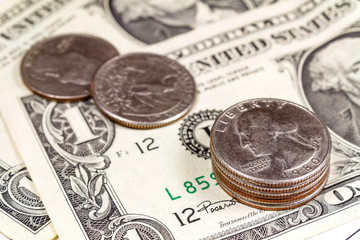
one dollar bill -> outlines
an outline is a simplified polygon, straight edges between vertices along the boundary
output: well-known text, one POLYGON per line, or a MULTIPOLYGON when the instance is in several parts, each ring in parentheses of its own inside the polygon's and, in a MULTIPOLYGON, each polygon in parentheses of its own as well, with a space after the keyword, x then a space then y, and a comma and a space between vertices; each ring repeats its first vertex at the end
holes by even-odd
MULTIPOLYGON (((328 101, 320 102, 313 98, 317 92, 312 87, 310 73, 312 58, 326 46, 343 38, 357 38, 358 1, 334 1, 305 1, 257 11, 253 16, 248 15, 206 27, 164 43, 149 50, 177 59, 195 76, 199 93, 194 107, 184 119, 162 128, 143 131, 126 128, 113 123, 102 115, 91 100, 71 103, 60 103, 49 101, 23 91, 6 92, 1 95, 1 111, 21 154, 24 159, 61 239, 259 239, 269 238, 290 239, 303 239, 358 217, 359 173, 356 163, 359 152, 357 142, 328 122, 329 116, 319 114, 331 129, 334 144, 329 181, 323 192, 313 200, 294 210, 272 212, 252 208, 242 204, 228 196, 220 189, 212 172, 209 156, 209 132, 212 122, 222 110, 235 103, 249 98, 266 97, 282 98, 302 104, 319 112, 328 101)), ((332 112, 330 107, 325 113, 332 112)))

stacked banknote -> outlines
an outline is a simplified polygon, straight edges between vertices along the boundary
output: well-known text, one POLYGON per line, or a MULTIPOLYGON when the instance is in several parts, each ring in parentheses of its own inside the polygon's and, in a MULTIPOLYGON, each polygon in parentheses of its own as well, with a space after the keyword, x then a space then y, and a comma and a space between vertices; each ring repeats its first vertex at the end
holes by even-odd
POLYGON ((300 1, 232 0, 154 0, 150 1, 134 0, 13 0, 3 0, 6 5, 0 7, 0 132, 0 233, 12 239, 54 239, 58 234, 61 239, 197 239, 201 240, 228 239, 305 239, 358 218, 360 201, 359 160, 360 155, 359 110, 359 14, 360 2, 355 0, 304 0, 300 1), (315 112, 330 130, 332 150, 325 132, 316 131, 305 124, 313 114, 292 114, 272 127, 266 124, 292 105, 315 112), (31 82, 23 83, 24 78, 39 80, 38 86, 70 91, 82 86, 86 94, 54 101, 55 97, 30 89, 31 82), (52 37, 59 37, 53 48, 40 49, 22 64, 24 57, 34 45, 52 37), (73 35, 84 35, 104 40, 110 44, 111 54, 87 40, 79 43, 73 35), (253 109, 267 108, 261 120, 249 115, 239 126, 248 105, 253 109), (169 61, 151 58, 155 64, 142 68, 150 55, 166 56, 169 61), (99 68, 98 61, 107 56, 114 59, 99 68), (186 73, 176 71, 175 61, 187 69, 186 73), (92 87, 83 81, 82 73, 94 81, 92 87), (173 115, 165 110, 169 107, 180 114, 173 115), (91 45, 88 53, 80 49, 87 44, 91 45), (55 79, 60 80, 61 86, 49 83, 55 79), (144 82, 150 72, 154 81, 144 82), (121 115, 111 110, 125 109, 121 115), (188 80, 191 73, 196 86, 188 80), (169 64, 174 71, 164 71, 169 64), (157 121, 162 113, 166 120, 157 121), (71 36, 65 40, 59 38, 64 35, 71 36), (185 107, 184 100, 192 103, 185 107), (140 64, 134 67, 135 58, 140 64), (147 53, 140 56, 133 52, 147 53))

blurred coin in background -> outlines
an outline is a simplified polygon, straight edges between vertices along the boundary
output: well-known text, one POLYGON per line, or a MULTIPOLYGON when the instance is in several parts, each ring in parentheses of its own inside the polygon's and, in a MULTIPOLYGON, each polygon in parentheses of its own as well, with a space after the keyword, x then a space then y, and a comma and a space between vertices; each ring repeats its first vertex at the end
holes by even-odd
POLYGON ((26 86, 39 95, 46 98, 58 100, 78 100, 86 98, 90 96, 90 85, 92 77, 99 66, 109 59, 119 54, 117 50, 109 43, 99 38, 93 36, 76 34, 69 34, 67 35, 61 35, 47 39, 34 45, 25 55, 21 63, 21 73, 22 79, 26 86))

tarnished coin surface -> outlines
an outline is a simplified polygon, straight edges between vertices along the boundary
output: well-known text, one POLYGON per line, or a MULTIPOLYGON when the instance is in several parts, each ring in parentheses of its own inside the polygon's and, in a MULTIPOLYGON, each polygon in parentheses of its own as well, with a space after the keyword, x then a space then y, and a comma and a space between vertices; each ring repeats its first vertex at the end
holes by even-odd
POLYGON ((146 129, 160 127, 171 123, 183 116, 189 111, 194 102, 196 94, 196 88, 194 80, 190 73, 181 65, 175 61, 160 55, 145 53, 137 53, 115 57, 102 65, 94 76, 91 87, 91 93, 94 100, 99 109, 112 120, 127 127, 146 129))
POLYGON ((211 132, 212 160, 218 161, 226 168, 229 175, 234 175, 257 185, 275 187, 290 186, 308 179, 317 174, 326 166, 329 160, 331 145, 330 135, 325 124, 310 111, 299 105, 288 101, 277 99, 253 99, 233 105, 221 114, 214 123, 211 132))
POLYGON ((58 100, 67 100, 67 101, 83 99, 90 96, 90 84, 93 76, 98 67, 111 58, 117 56, 119 53, 111 44, 99 38, 88 35, 70 34, 66 35, 61 35, 47 39, 34 45, 25 55, 21 63, 21 74, 24 84, 34 92, 46 98, 58 100))

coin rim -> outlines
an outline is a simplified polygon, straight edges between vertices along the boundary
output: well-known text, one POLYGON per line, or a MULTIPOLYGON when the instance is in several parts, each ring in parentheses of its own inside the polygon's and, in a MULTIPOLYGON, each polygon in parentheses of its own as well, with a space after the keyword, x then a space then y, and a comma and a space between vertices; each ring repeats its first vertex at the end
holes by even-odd
POLYGON ((311 193, 314 189, 318 187, 319 183, 323 181, 328 176, 329 172, 329 167, 327 167, 323 173, 315 180, 303 186, 303 188, 297 188, 292 191, 284 192, 286 193, 280 192, 275 192, 271 193, 267 192, 255 192, 250 189, 246 188, 246 186, 240 186, 233 182, 216 169, 213 168, 215 176, 217 177, 216 180, 221 182, 228 187, 233 190, 242 194, 248 195, 252 197, 257 198, 271 200, 285 200, 285 199, 289 200, 297 198, 300 196, 304 196, 307 194, 311 193))
POLYGON ((225 166, 222 164, 220 160, 216 158, 215 154, 212 154, 212 148, 211 150, 211 161, 224 173, 225 173, 240 185, 245 184, 251 186, 254 190, 259 189, 264 189, 264 191, 268 191, 265 189, 272 189, 270 188, 281 190, 290 189, 293 187, 298 187, 298 188, 304 185, 304 183, 311 181, 315 178, 317 178, 323 172, 326 167, 330 166, 330 154, 326 160, 325 158, 326 164, 319 168, 317 168, 316 171, 313 171, 313 174, 307 177, 301 178, 300 177, 297 181, 289 180, 285 182, 278 184, 258 182, 252 180, 240 175, 239 176, 235 170, 235 172, 231 169, 229 169, 225 166))
POLYGON ((234 181, 216 167, 213 166, 213 171, 219 176, 218 180, 224 182, 225 185, 228 182, 238 189, 244 191, 248 194, 262 198, 276 199, 287 198, 291 197, 292 195, 301 194, 309 190, 320 181, 327 175, 330 168, 329 164, 315 180, 307 182, 301 186, 296 187, 292 188, 280 189, 273 189, 269 188, 265 189, 255 189, 251 186, 239 184, 235 181, 234 181))
POLYGON ((249 201, 241 198, 241 196, 237 196, 237 194, 233 192, 224 185, 222 184, 224 183, 219 183, 219 185, 224 191, 226 193, 230 196, 234 198, 238 201, 248 206, 253 207, 259 209, 275 211, 286 210, 293 209, 300 206, 304 205, 308 202, 309 202, 318 196, 325 187, 326 183, 327 183, 327 179, 326 178, 322 185, 311 194, 302 199, 299 200, 299 201, 288 204, 279 204, 275 205, 275 204, 271 205, 267 204, 260 204, 249 201))
POLYGON ((307 192, 294 197, 288 198, 277 199, 267 198, 263 198, 250 195, 237 190, 223 182, 222 183, 222 184, 235 193, 236 193, 243 198, 250 201, 261 204, 272 205, 276 205, 291 204, 300 201, 309 196, 314 192, 320 187, 324 185, 324 181, 326 185, 326 183, 327 177, 328 179, 328 174, 326 174, 326 176, 318 182, 314 188, 307 192))

